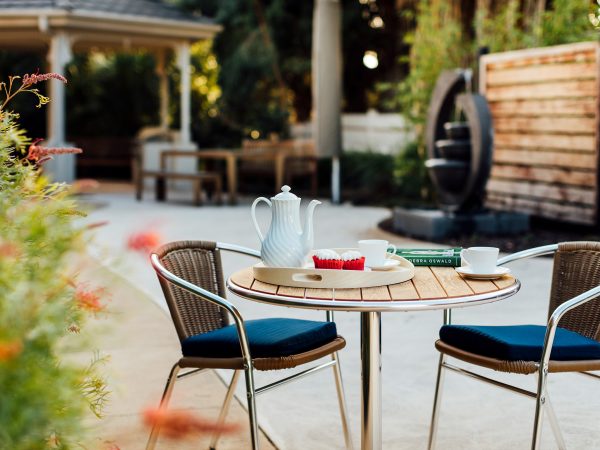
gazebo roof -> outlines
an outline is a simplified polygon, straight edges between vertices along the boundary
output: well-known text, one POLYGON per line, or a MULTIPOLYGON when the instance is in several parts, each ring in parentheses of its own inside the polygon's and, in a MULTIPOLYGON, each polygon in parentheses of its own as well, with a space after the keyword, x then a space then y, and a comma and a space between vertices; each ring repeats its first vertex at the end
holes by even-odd
POLYGON ((0 0, 0 13, 9 12, 12 10, 51 10, 64 11, 74 13, 106 13, 137 17, 156 18, 188 22, 213 23, 209 18, 199 15, 192 15, 165 1, 157 0, 0 0))
POLYGON ((185 40, 191 41, 211 37, 222 28, 212 20, 204 16, 187 12, 164 0, 0 0, 0 46, 3 42, 10 46, 25 47, 52 31, 65 31, 76 37, 77 42, 86 47, 92 45, 111 46, 110 42, 130 45, 147 44, 160 46, 168 41, 185 40))

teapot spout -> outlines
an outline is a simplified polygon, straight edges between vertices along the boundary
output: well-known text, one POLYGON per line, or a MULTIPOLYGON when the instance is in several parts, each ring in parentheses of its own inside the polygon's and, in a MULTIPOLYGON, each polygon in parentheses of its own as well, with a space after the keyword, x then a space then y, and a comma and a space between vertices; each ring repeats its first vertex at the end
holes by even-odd
POLYGON ((312 200, 309 204, 306 211, 304 227, 303 228, 302 239, 304 243, 305 252, 307 253, 312 250, 313 245, 314 241, 313 216, 315 207, 322 203, 318 200, 312 200))

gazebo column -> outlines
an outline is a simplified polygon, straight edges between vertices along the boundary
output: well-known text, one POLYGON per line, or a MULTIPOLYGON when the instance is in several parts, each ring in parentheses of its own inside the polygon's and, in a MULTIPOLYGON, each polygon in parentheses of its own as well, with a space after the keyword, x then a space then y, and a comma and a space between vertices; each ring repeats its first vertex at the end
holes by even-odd
POLYGON ((163 49, 156 54, 156 70, 159 80, 159 93, 160 109, 159 113, 160 117, 160 127, 167 131, 169 127, 169 115, 168 111, 169 105, 169 94, 168 77, 166 69, 166 52, 163 49))
POLYGON ((341 109, 342 63, 341 40, 341 5, 339 0, 315 0, 313 21, 312 60, 313 90, 313 129, 318 156, 332 156, 332 175, 331 186, 333 203, 340 203, 340 166, 339 159, 342 147, 341 136, 341 109))
MULTIPOLYGON (((49 96, 51 100, 47 107, 47 140, 46 145, 55 147, 70 146, 66 141, 66 85, 58 80, 50 79, 49 96)), ((63 32, 58 32, 51 37, 49 51, 47 56, 51 72, 64 75, 66 65, 72 57, 70 36, 63 32)), ((72 182, 75 178, 76 155, 66 154, 47 162, 44 167, 46 172, 50 174, 55 181, 72 182)))
POLYGON ((178 66, 181 74, 180 97, 180 135, 181 144, 185 145, 191 143, 191 99, 190 46, 188 41, 181 43, 177 49, 178 66))
MULTIPOLYGON (((191 138, 191 74, 190 51, 190 46, 189 42, 185 41, 179 44, 176 48, 177 62, 181 77, 180 92, 180 138, 176 149, 193 151, 197 149, 191 138)), ((186 173, 192 173, 196 172, 198 168, 196 163, 190 158, 175 158, 173 162, 173 168, 179 172, 186 173)), ((191 182, 187 181, 175 181, 174 184, 178 189, 187 188, 191 182)))

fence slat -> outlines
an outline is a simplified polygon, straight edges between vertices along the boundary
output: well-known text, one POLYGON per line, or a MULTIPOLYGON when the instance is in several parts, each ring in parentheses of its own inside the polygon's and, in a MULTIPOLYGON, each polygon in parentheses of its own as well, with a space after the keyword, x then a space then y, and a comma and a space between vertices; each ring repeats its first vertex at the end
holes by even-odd
POLYGON ((496 164, 492 168, 491 176, 495 179, 501 178, 508 179, 516 179, 528 181, 536 181, 548 183, 554 183, 577 186, 596 187, 596 174, 588 170, 580 170, 564 168, 548 168, 542 167, 496 164))
POLYGON ((491 87, 486 87, 486 96, 489 101, 521 99, 567 98, 578 98, 595 97, 597 92, 596 80, 577 80, 570 81, 509 86, 491 87))
POLYGON ((547 149, 543 150, 502 149, 495 149, 493 157, 494 162, 545 166, 550 167, 558 167, 588 169, 594 169, 596 166, 596 155, 591 153, 570 153, 547 149))
POLYGON ((494 143, 496 147, 513 147, 526 148, 557 149, 565 151, 584 151, 595 152, 596 148, 596 140, 595 136, 579 135, 548 134, 503 133, 499 132, 495 134, 494 143))
POLYGON ((500 117, 520 117, 543 116, 555 117, 574 116, 583 116, 592 117, 595 115, 597 106, 595 96, 590 98, 570 99, 514 100, 493 102, 489 104, 494 120, 500 117))
POLYGON ((501 193, 536 198, 541 200, 548 199, 591 205, 595 205, 596 201, 595 195, 595 191, 587 189, 572 187, 550 185, 523 181, 511 181, 492 179, 488 183, 488 192, 493 193, 501 193))
POLYGON ((562 203, 540 202, 540 201, 516 197, 504 196, 498 196, 490 193, 486 201, 486 206, 493 209, 497 209, 517 211, 539 216, 576 223, 595 224, 595 213, 594 208, 587 206, 566 205, 562 203))
POLYGON ((526 133, 537 132, 576 134, 584 134, 595 135, 596 129, 596 118, 583 116, 579 117, 564 117, 560 118, 552 117, 516 117, 512 116, 504 117, 501 116, 494 119, 494 129, 496 133, 513 132, 522 132, 526 133))
POLYGON ((553 81, 584 79, 595 79, 598 68, 594 60, 581 63, 548 64, 539 66, 529 66, 499 70, 491 70, 487 77, 487 86, 524 84, 553 81))

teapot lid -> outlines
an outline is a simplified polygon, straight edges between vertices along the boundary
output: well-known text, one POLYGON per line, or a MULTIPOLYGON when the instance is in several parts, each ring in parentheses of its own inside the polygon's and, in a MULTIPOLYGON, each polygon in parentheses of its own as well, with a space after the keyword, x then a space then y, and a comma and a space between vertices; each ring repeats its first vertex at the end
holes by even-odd
POLYGON ((299 197, 298 197, 290 191, 291 189, 288 185, 284 185, 281 189, 282 192, 279 193, 273 197, 272 196, 272 200, 299 200, 299 197))

